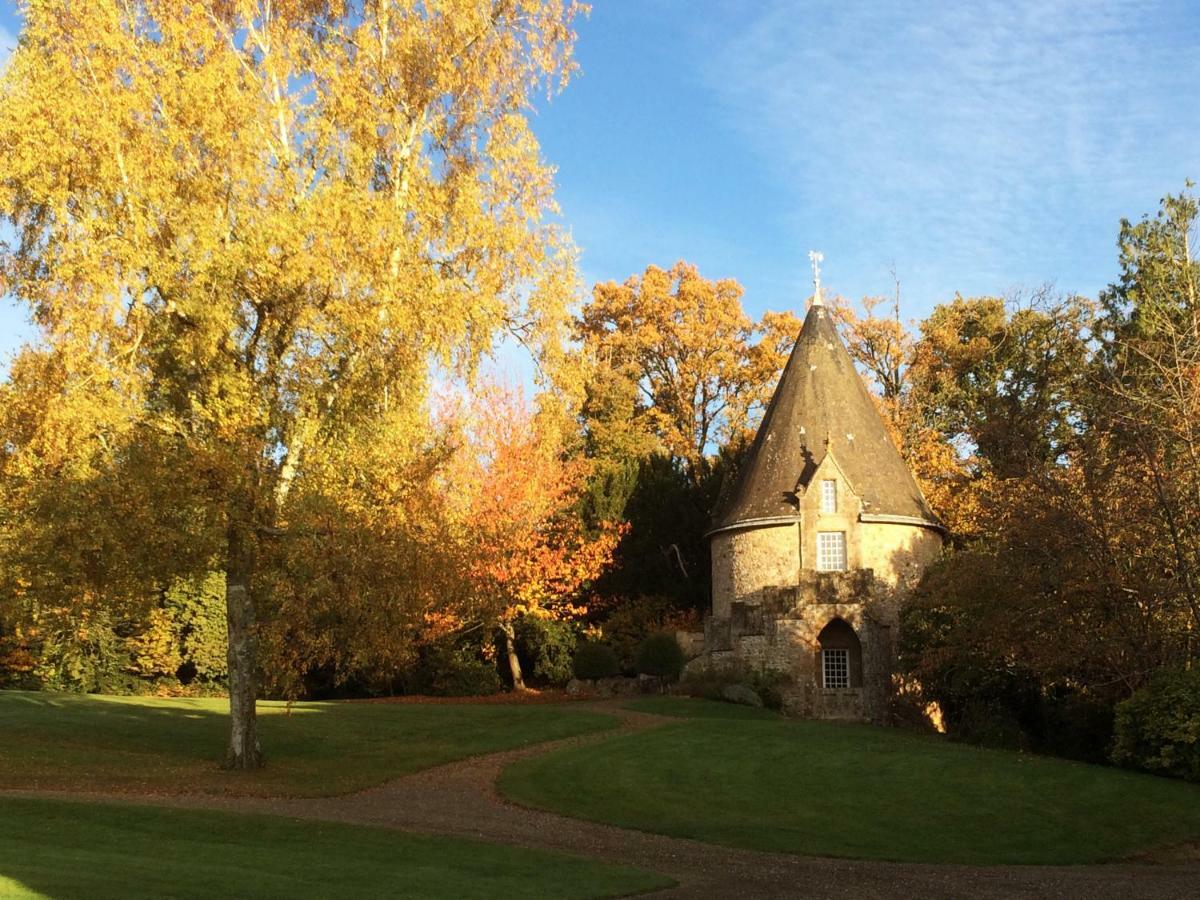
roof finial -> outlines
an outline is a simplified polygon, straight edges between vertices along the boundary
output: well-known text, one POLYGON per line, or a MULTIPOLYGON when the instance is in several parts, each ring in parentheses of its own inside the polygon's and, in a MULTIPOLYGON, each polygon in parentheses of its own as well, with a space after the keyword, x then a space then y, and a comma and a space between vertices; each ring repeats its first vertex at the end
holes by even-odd
POLYGON ((810 251, 808 255, 813 269, 814 293, 813 306, 822 306, 823 302, 821 294, 820 275, 820 264, 824 258, 823 253, 819 251, 810 251))

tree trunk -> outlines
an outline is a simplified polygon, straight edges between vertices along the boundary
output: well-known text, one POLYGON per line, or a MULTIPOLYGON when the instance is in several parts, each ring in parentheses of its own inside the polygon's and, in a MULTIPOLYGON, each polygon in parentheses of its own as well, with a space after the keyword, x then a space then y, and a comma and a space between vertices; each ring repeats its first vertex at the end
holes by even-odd
POLYGON ((515 631, 511 620, 507 620, 500 623, 500 627, 504 637, 505 649, 514 691, 523 691, 527 688, 524 683, 520 662, 515 649, 515 631))
POLYGON ((227 769, 250 770, 261 768, 263 760, 257 734, 256 703, 257 693, 256 672, 257 662, 256 617, 251 585, 253 562, 252 543, 248 528, 240 523, 230 523, 228 535, 228 558, 226 566, 226 600, 228 643, 227 655, 231 728, 230 739, 225 765, 227 769))

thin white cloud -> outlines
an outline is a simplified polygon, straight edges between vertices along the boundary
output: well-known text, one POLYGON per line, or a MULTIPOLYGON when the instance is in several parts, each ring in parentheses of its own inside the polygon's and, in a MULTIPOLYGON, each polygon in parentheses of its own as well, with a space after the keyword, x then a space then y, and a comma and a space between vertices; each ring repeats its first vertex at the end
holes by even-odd
POLYGON ((1057 274, 1081 216, 1101 216, 1116 229, 1116 218, 1152 207, 1164 190, 1179 190, 1186 173, 1200 174, 1200 106, 1193 101, 1200 60, 1194 49, 1200 26, 1179 4, 1112 0, 1047 3, 1042 0, 989 0, 967 4, 834 3, 819 9, 776 0, 734 34, 720 39, 708 73, 709 85, 734 124, 793 195, 796 231, 812 230, 814 219, 834 241, 868 243, 879 258, 899 258, 906 266, 935 258, 946 268, 971 270, 993 278, 1013 277, 1015 259, 1048 278, 1057 274), (1192 32, 1162 43, 1162 24, 1173 19, 1192 32), (1139 206, 1109 209, 1129 196, 1141 196, 1139 206))

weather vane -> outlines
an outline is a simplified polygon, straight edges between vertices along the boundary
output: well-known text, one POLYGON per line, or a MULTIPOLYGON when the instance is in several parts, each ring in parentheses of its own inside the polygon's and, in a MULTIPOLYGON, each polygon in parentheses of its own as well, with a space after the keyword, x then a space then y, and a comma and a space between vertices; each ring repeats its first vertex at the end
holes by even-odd
POLYGON ((819 306, 823 305, 821 296, 820 273, 820 264, 824 258, 822 251, 809 251, 808 256, 812 265, 813 271, 814 293, 813 306, 819 306))

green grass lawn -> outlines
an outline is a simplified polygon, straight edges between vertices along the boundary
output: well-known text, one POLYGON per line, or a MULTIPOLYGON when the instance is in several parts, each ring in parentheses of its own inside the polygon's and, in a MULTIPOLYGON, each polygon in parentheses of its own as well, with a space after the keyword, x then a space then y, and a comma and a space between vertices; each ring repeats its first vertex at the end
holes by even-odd
POLYGON ((930 862, 1067 864, 1113 860, 1162 845, 1200 839, 1200 786, 1091 765, 950 743, 938 737, 862 725, 787 720, 759 710, 676 698, 635 701, 637 709, 684 717, 677 723, 524 760, 501 774, 502 793, 524 804, 631 828, 746 848, 814 855, 930 862))
POLYGON ((632 710, 666 716, 684 718, 754 719, 779 721, 783 718, 779 713, 763 708, 759 708, 725 702, 712 702, 696 700, 692 698, 666 695, 656 696, 651 695, 637 698, 624 703, 624 707, 632 710))
POLYGON ((615 718, 572 705, 418 705, 375 703, 297 703, 288 715, 282 703, 260 703, 260 738, 268 765, 256 773, 230 773, 219 769, 227 740, 226 700, 94 696, 0 691, 0 788, 17 788, 178 793, 182 792, 266 796, 319 796, 349 792, 434 765, 470 756, 613 727, 615 718))
POLYGON ((584 898, 621 896, 671 885, 672 880, 632 868, 612 866, 571 856, 456 839, 409 835, 383 829, 214 812, 0 798, 0 897, 51 897, 57 900, 148 897, 203 898, 405 897, 420 898, 584 898))

